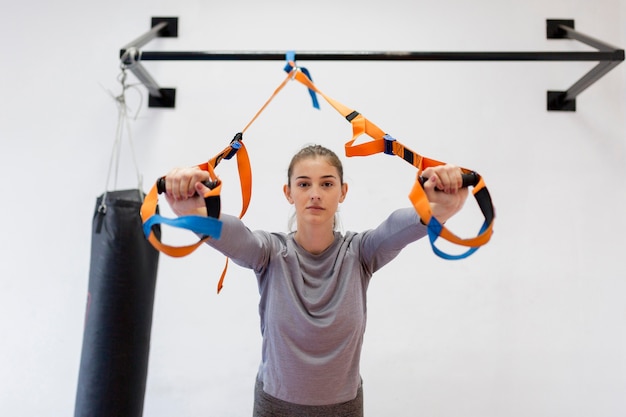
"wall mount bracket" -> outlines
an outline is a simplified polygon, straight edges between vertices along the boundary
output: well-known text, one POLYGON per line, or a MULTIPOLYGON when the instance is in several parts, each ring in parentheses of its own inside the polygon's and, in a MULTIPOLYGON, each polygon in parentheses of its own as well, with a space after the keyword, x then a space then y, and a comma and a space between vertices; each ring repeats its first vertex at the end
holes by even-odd
MULTIPOLYGON (((574 20, 556 19, 547 19, 546 24, 546 39, 572 39, 592 47, 598 51, 554 52, 411 52, 403 51, 367 52, 297 52, 297 60, 340 61, 581 61, 598 62, 598 64, 565 91, 547 91, 547 111, 575 111, 577 96, 605 75, 624 60, 624 50, 608 44, 581 33, 575 29, 574 20)), ((140 62, 144 61, 204 61, 227 60, 268 60, 285 61, 286 52, 236 51, 141 51, 141 47, 156 37, 178 37, 178 17, 152 17, 151 30, 120 49, 120 58, 123 66, 131 71, 149 90, 149 107, 175 107, 175 88, 160 88, 140 62)))
POLYGON ((143 53, 140 48, 152 40, 157 37, 178 37, 178 18, 174 17, 152 17, 151 30, 130 42, 120 50, 120 58, 122 67, 131 71, 135 76, 149 91, 148 107, 175 108, 176 89, 172 88, 161 88, 146 70, 141 63, 143 53))

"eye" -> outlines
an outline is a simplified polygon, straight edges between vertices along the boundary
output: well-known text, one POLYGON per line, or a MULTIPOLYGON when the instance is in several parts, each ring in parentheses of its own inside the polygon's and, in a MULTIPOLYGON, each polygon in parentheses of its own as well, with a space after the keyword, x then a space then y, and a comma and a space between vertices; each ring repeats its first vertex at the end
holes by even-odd
POLYGON ((329 181, 322 183, 323 188, 324 187, 330 187, 334 186, 334 183, 329 181))
POLYGON ((305 188, 309 186, 310 184, 309 182, 303 181, 302 182, 298 182, 297 181, 296 186, 300 188, 305 188))

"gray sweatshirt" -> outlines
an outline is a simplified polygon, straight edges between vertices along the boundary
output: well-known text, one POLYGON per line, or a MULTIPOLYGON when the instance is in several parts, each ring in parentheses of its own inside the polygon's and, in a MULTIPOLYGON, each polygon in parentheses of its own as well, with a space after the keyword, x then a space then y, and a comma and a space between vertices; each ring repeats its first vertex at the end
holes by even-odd
POLYGON ((223 214, 219 219, 224 223, 220 240, 209 240, 208 244, 233 260, 236 264, 253 270, 257 277, 260 294, 259 310, 262 339, 262 357, 258 377, 269 395, 291 403, 306 405, 323 405, 336 404, 354 399, 361 381, 359 366, 361 350, 366 323, 366 291, 372 274, 389 262, 408 244, 426 235, 426 229, 412 207, 395 211, 376 228, 360 233, 348 232, 344 235, 335 231, 335 241, 323 253, 316 255, 309 253, 298 245, 291 234, 251 231, 236 217, 223 214))

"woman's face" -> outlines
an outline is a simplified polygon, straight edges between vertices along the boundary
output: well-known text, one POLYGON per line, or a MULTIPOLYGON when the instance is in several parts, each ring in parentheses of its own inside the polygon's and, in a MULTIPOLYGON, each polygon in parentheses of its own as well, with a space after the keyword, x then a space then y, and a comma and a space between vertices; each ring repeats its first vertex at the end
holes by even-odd
POLYGON ((288 201, 295 206, 298 225, 308 224, 313 225, 329 225, 332 231, 334 224, 334 217, 339 204, 343 201, 347 192, 347 184, 342 184, 337 168, 330 164, 322 157, 304 158, 297 162, 293 169, 289 184, 284 186, 284 192, 288 201))

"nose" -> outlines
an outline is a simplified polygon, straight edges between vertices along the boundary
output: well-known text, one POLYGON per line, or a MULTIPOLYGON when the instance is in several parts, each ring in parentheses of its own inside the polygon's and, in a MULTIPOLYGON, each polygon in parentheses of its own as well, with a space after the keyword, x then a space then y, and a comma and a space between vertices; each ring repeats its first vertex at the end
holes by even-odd
POLYGON ((315 186, 313 186, 312 188, 311 186, 310 198, 312 201, 319 200, 321 199, 321 195, 319 187, 315 186))

